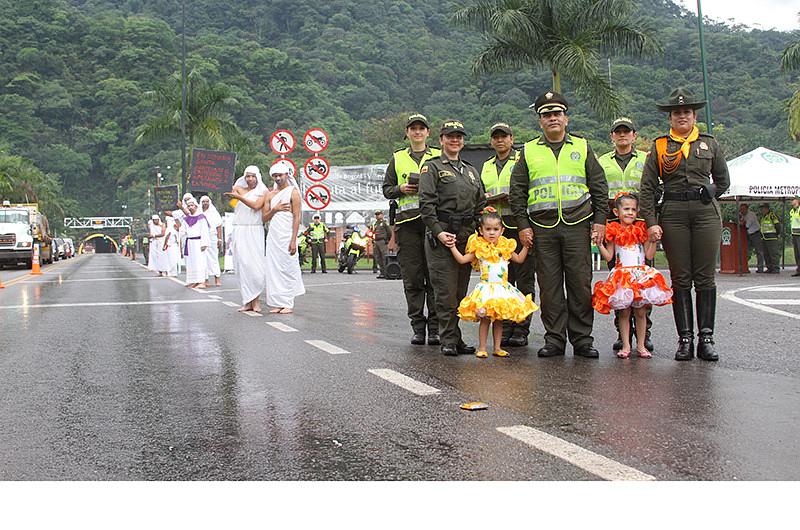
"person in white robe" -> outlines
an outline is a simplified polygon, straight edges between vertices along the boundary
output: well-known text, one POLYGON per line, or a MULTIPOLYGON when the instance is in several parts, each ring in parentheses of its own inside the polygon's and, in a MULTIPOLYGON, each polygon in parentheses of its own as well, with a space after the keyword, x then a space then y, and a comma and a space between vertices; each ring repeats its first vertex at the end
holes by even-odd
POLYGON ((264 206, 263 219, 269 223, 266 245, 266 283, 267 303, 271 308, 269 313, 282 314, 293 314, 294 298, 305 293, 299 262, 297 258, 297 235, 299 228, 301 211, 300 196, 296 181, 290 176, 290 166, 284 162, 278 162, 271 167, 270 174, 275 183, 275 191, 264 206))
POLYGON ((258 166, 251 165, 246 168, 243 175, 236 182, 231 192, 224 194, 238 201, 234 207, 232 246, 234 267, 240 288, 243 306, 238 311, 243 312, 248 311, 261 312, 260 297, 265 288, 266 279, 265 258, 265 236, 261 210, 269 191, 264 184, 258 166))
MULTIPOLYGON (((210 226, 210 244, 206 251, 208 275, 214 277, 214 285, 218 287, 221 286, 221 271, 219 261, 220 242, 222 241, 222 228, 223 220, 219 213, 211 201, 210 196, 202 196, 200 200, 200 205, 203 213, 210 226)), ((206 287, 210 286, 207 278, 206 287)))
POLYGON ((167 257, 169 267, 167 276, 176 277, 179 275, 179 264, 181 251, 180 242, 180 229, 181 223, 176 219, 169 219, 165 221, 167 226, 165 237, 164 247, 167 257))
POLYGON ((166 275, 168 268, 168 264, 166 254, 163 249, 166 225, 161 222, 159 215, 153 215, 149 224, 148 222, 150 242, 149 246, 148 267, 152 271, 157 272, 159 276, 166 275))
POLYGON ((205 281, 207 277, 207 264, 206 251, 210 243, 209 231, 210 227, 204 215, 199 210, 199 205, 193 197, 186 201, 188 210, 181 221, 186 231, 184 245, 184 255, 186 263, 186 286, 192 288, 205 288, 205 281))

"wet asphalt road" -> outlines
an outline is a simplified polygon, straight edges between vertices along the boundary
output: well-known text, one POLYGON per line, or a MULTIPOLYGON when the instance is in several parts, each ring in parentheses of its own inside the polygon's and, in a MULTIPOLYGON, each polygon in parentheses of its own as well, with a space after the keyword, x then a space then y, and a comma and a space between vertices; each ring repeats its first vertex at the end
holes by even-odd
MULTIPOLYGON (((800 365, 796 345, 800 312, 797 278, 757 275, 718 278, 719 299, 716 340, 722 359, 719 363, 672 361, 675 337, 670 308, 654 309, 655 358, 620 360, 611 355, 612 318, 597 314, 594 337, 602 358, 537 358, 535 352, 543 343, 541 322, 535 316, 531 346, 511 350, 511 358, 442 357, 437 347, 411 347, 401 282, 378 280, 370 273, 304 275, 308 294, 298 299, 295 315, 257 317, 240 314, 228 304, 240 303, 235 275, 224 275, 222 288, 197 293, 170 279, 159 279, 136 263, 115 255, 84 256, 44 268, 42 277, 1 271, 6 287, 0 293, 0 480, 598 480, 610 464, 624 478, 654 478, 658 480, 800 480, 800 365), (389 369, 439 391, 419 396, 369 371, 389 369), (549 440, 527 443, 509 433, 539 432, 549 440), (488 411, 461 411, 459 404, 478 400, 488 403, 488 411), (332 354, 305 341, 321 340, 349 353, 332 354), (289 332, 272 326, 269 322, 289 325, 289 332)), ((477 341, 477 326, 462 324, 467 341, 477 341)))

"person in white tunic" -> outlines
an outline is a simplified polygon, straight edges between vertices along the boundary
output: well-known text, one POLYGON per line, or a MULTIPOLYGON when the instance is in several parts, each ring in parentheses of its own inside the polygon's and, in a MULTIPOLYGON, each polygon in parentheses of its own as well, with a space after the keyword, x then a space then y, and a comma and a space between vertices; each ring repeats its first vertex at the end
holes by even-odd
POLYGON ((165 221, 166 227, 164 249, 166 253, 169 268, 167 276, 177 277, 179 274, 179 265, 181 249, 180 244, 180 229, 181 223, 176 219, 168 219, 165 221))
POLYGON ((205 215, 200 213, 198 202, 193 198, 187 199, 188 214, 184 215, 182 222, 186 231, 184 246, 184 253, 186 264, 186 286, 192 288, 205 288, 205 281, 207 277, 207 264, 206 251, 210 243, 209 231, 210 227, 205 215))
POLYGON ((166 274, 169 268, 166 256, 163 247, 166 226, 161 221, 159 215, 153 215, 151 220, 148 224, 150 241, 149 247, 148 268, 161 276, 166 274))
MULTIPOLYGON (((212 202, 209 196, 202 196, 200 200, 200 205, 203 213, 210 226, 210 244, 206 251, 207 263, 207 271, 209 276, 214 276, 215 282, 215 286, 221 286, 221 271, 219 263, 219 257, 220 243, 222 240, 222 218, 212 202)), ((210 286, 207 278, 206 287, 210 286)))
POLYGON ((269 313, 288 314, 293 312, 294 298, 305 293, 299 262, 297 258, 297 235, 299 227, 301 211, 300 196, 296 182, 290 175, 290 166, 283 162, 278 162, 271 167, 270 174, 275 184, 275 192, 264 205, 263 219, 269 222, 266 246, 266 281, 267 303, 271 308, 269 313))
POLYGON ((259 297, 265 288, 266 279, 265 260, 265 237, 261 211, 268 191, 262 180, 259 168, 253 165, 246 168, 242 177, 238 179, 231 192, 224 194, 237 200, 234 210, 232 245, 235 271, 238 279, 243 304, 239 312, 249 311, 261 312, 259 297))

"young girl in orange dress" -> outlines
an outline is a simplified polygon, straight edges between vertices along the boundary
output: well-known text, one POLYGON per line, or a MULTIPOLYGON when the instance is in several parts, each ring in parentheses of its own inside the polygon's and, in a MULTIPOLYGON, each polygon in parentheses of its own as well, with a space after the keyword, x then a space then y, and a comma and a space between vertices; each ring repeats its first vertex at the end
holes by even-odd
POLYGON ((637 353, 640 358, 651 358, 652 354, 645 348, 646 320, 647 307, 653 305, 664 305, 672 303, 672 292, 661 273, 645 264, 647 260, 653 259, 656 251, 656 242, 649 240, 647 229, 644 222, 636 220, 638 215, 638 198, 634 193, 620 192, 615 198, 614 213, 620 221, 607 223, 604 244, 599 247, 600 255, 609 262, 616 258, 616 263, 605 282, 597 282, 594 287, 593 298, 593 307, 600 313, 609 314, 611 310, 621 311, 619 318, 619 328, 624 347, 616 355, 624 359, 631 355, 630 325, 630 312, 634 312, 637 353))
POLYGON ((528 247, 523 247, 519 253, 515 253, 516 241, 501 236, 504 230, 501 216, 492 207, 487 207, 481 216, 479 230, 480 235, 474 233, 467 241, 466 254, 462 254, 454 245, 451 250, 456 261, 462 264, 472 263, 473 267, 481 272, 480 281, 473 291, 461 301, 458 310, 458 315, 462 320, 479 321, 479 346, 475 356, 482 358, 488 357, 487 344, 490 325, 493 321, 494 356, 507 357, 509 353, 501 348, 503 320, 523 321, 538 308, 529 295, 524 295, 515 287, 508 283, 508 262, 523 263, 528 253, 528 247))

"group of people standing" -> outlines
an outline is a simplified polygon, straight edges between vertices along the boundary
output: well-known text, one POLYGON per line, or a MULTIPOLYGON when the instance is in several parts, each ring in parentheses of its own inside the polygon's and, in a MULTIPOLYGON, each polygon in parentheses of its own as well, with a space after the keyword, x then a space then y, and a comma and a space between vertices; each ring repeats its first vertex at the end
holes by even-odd
MULTIPOLYGON (((783 253, 783 224, 767 203, 763 203, 758 206, 760 217, 750 210, 747 204, 739 204, 739 223, 747 232, 748 259, 755 253, 757 258, 756 273, 779 274, 780 270, 781 257, 783 253)), ((794 254, 797 267, 793 277, 800 277, 800 198, 794 197, 792 201, 792 208, 790 212, 791 231, 794 254)))
POLYGON ((502 122, 489 129, 495 154, 479 171, 461 158, 466 132, 460 120, 446 120, 439 132, 440 150, 427 145, 431 125, 423 114, 409 115, 405 131, 411 146, 395 152, 388 165, 383 186, 384 197, 397 201, 398 211, 394 228, 412 333, 411 344, 439 344, 445 356, 477 352, 462 339, 457 316, 481 318, 481 334, 478 355, 485 358, 487 320, 506 320, 500 331, 495 325, 495 355, 505 356, 501 346, 527 346, 536 278, 539 286, 545 344, 537 351, 540 358, 564 355, 568 341, 577 357, 598 358, 593 338, 592 243, 596 244, 616 271, 595 289, 594 308, 616 309, 619 334, 613 348, 621 358, 630 356, 632 332, 637 328, 637 353, 646 359, 652 350, 649 313, 651 306, 672 303, 679 340, 676 361, 694 358, 694 324, 691 288, 695 289, 698 334, 697 357, 711 361, 718 359, 713 340, 716 300, 714 271, 721 230, 721 214, 716 200, 730 185, 726 163, 716 139, 697 130, 697 110, 706 105, 685 88, 677 88, 658 109, 668 113, 670 133, 656 139, 649 154, 635 149, 636 127, 630 118, 615 119, 610 132, 615 151, 597 158, 585 138, 568 131, 568 103, 562 95, 548 90, 531 105, 543 133, 515 151, 512 127, 502 122), (671 272, 671 288, 651 266, 657 241, 662 241, 671 272), (466 297, 471 262, 481 267, 483 288, 466 297), (502 292, 503 304, 484 293, 502 292), (494 290, 492 282, 515 287, 494 290))

